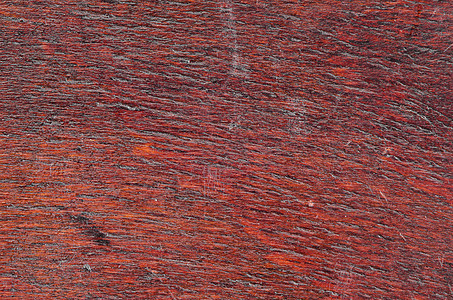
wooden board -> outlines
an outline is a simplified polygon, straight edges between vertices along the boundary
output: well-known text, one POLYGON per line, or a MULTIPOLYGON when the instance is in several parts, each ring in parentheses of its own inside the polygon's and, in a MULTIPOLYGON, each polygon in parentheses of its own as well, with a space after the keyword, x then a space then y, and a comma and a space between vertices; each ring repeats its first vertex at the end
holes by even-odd
POLYGON ((131 0, 0 1, 0 299, 453 299, 452 100, 453 7, 451 1, 297 1, 293 0, 145 1, 131 0))

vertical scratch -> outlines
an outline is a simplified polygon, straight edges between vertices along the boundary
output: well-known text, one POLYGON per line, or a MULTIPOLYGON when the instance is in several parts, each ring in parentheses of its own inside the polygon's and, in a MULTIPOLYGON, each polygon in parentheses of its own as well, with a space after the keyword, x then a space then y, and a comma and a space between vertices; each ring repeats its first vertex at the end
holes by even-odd
POLYGON ((385 200, 386 202, 387 204, 388 202, 388 201, 385 195, 380 191, 379 192, 385 200))
POLYGON ((225 25, 226 29, 225 32, 227 41, 228 39, 228 44, 231 45, 231 65, 230 74, 233 76, 237 76, 248 77, 246 72, 244 72, 243 59, 239 51, 238 42, 238 38, 236 24, 236 19, 232 1, 230 0, 225 0, 221 8, 221 12, 226 15, 226 20, 225 25))

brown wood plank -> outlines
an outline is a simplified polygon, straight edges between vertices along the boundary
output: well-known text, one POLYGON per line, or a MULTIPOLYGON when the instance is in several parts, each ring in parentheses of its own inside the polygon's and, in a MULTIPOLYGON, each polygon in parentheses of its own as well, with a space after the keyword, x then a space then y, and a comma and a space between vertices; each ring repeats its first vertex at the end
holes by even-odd
POLYGON ((128 0, 30 1, 0 1, 0 299, 453 299, 452 201, 452 99, 453 7, 451 1, 297 1, 293 0, 147 1, 128 0))

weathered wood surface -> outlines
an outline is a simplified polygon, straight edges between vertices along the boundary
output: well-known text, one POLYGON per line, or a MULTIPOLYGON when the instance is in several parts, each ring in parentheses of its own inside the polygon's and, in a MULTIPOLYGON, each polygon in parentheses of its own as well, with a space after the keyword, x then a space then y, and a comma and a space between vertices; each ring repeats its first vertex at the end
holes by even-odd
POLYGON ((416 299, 451 299, 453 286, 452 213, 452 96, 453 10, 451 1, 255 1, 133 1, 0 1, 0 299, 321 299, 325 298, 416 299))

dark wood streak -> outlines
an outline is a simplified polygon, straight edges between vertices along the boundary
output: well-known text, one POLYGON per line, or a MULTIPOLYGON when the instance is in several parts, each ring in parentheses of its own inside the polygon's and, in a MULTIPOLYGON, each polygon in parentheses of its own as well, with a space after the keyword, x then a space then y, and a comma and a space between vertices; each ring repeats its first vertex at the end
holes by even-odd
POLYGON ((87 217, 80 215, 75 216, 71 215, 69 215, 70 219, 80 225, 80 226, 83 230, 82 232, 86 235, 90 236, 94 241, 95 242, 100 245, 110 245, 110 241, 107 239, 107 235, 101 231, 99 227, 92 224, 92 223, 87 217))

